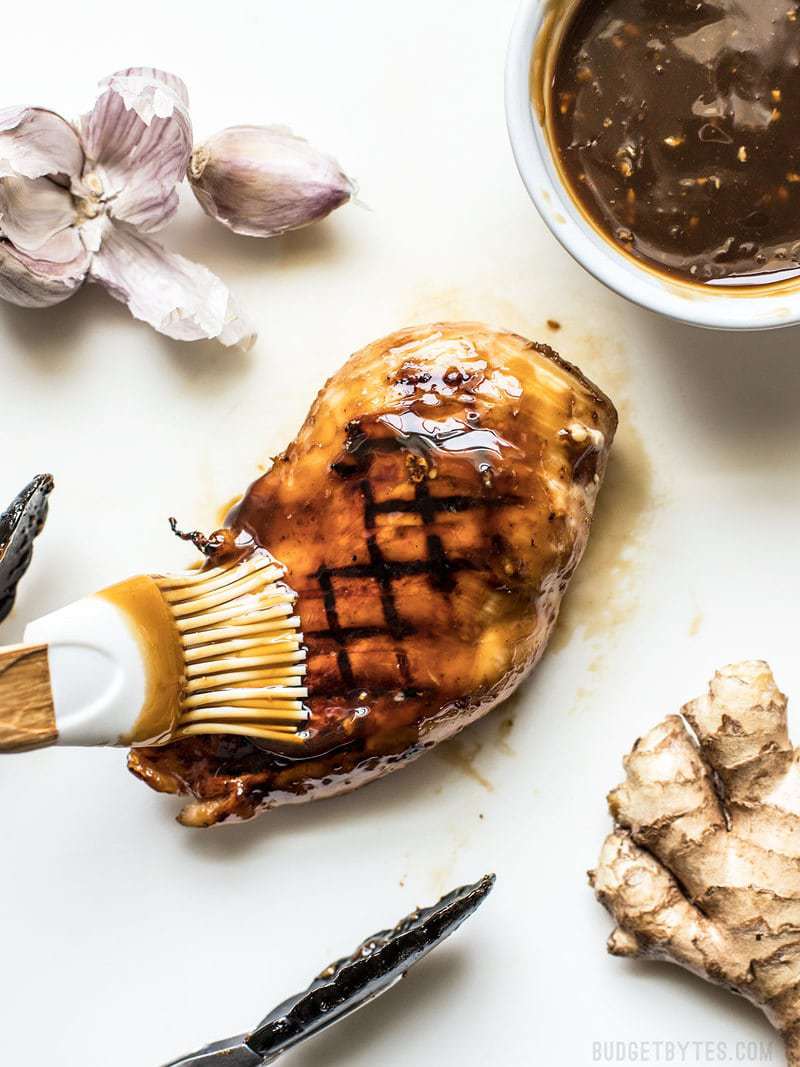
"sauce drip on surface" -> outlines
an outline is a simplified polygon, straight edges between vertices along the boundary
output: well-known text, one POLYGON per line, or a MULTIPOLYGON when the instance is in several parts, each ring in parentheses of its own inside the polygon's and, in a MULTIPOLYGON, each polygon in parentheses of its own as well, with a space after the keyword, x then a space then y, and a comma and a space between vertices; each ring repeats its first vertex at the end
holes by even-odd
POLYGON ((667 273, 704 284, 760 284, 800 275, 800 4, 788 0, 582 0, 564 36, 555 65, 549 104, 550 134, 572 193, 600 230, 631 255, 667 273))

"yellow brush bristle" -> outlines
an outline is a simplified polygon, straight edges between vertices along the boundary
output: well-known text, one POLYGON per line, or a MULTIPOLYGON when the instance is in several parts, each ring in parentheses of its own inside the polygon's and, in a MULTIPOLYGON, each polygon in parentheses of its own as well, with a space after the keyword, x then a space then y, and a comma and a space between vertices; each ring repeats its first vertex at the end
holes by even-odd
POLYGON ((285 569, 267 553, 261 551, 244 560, 205 571, 157 578, 156 583, 174 618, 183 649, 186 677, 180 716, 172 739, 209 734, 230 734, 301 745, 308 712, 303 702, 308 695, 304 684, 306 655, 299 619, 293 612, 297 596, 283 581, 285 569))

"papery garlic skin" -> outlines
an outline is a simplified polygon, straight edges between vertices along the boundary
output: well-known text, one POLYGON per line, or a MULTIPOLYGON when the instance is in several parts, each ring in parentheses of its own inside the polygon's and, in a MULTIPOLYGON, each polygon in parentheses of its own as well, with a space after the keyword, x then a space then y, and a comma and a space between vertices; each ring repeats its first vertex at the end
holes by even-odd
POLYGON ((84 165, 84 154, 75 130, 70 123, 55 113, 40 108, 13 107, 0 110, 0 177, 17 176, 33 179, 48 175, 58 175, 67 180, 81 173, 84 165))
POLYGON ((146 322, 165 335, 180 341, 190 341, 213 338, 228 346, 237 346, 247 352, 256 341, 256 331, 224 283, 205 267, 169 251, 136 228, 123 223, 110 225, 106 219, 99 250, 93 255, 88 279, 101 285, 116 299, 127 306, 134 317, 146 322))
POLYGON ((176 213, 178 206, 177 184, 183 179, 192 146, 192 130, 187 89, 176 75, 150 68, 129 68, 104 79, 100 85, 102 91, 92 111, 80 120, 79 128, 87 159, 88 195, 103 198, 110 217, 136 226, 141 232, 153 232, 163 227, 176 213))
POLYGON ((272 237, 309 225, 324 218, 351 199, 356 189, 334 158, 319 151, 285 127, 238 126, 224 129, 193 151, 187 176, 197 199, 206 213, 236 233, 248 236, 272 237))
POLYGON ((13 107, 0 110, 0 299, 27 308, 48 307, 68 299, 86 280, 90 259, 77 228, 77 214, 70 186, 78 179, 86 160, 76 131, 67 121, 52 112, 37 108, 13 107))
POLYGON ((70 298, 84 282, 89 268, 90 255, 82 250, 75 258, 67 262, 55 262, 40 254, 30 254, 14 247, 10 242, 0 239, 0 299, 21 307, 32 308, 43 308, 58 304, 70 298))

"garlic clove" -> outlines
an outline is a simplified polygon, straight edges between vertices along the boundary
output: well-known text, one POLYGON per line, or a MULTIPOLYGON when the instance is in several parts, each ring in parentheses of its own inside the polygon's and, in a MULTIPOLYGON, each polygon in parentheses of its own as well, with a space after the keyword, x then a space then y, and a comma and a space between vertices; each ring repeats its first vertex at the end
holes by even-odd
MULTIPOLYGON (((14 247, 9 241, 0 239, 0 299, 25 307, 48 307, 66 300, 83 284, 87 274, 89 263, 89 255, 82 247, 74 259, 65 262, 29 255, 14 247)), ((50 245, 45 245, 41 252, 50 252, 50 245)), ((61 243, 60 235, 52 240, 61 243)))
POLYGON ((101 82, 102 92, 92 112, 80 121, 87 162, 84 178, 84 195, 100 197, 108 203, 111 216, 135 226, 144 232, 152 232, 164 226, 178 209, 178 195, 175 187, 183 178, 191 152, 192 131, 188 108, 188 95, 184 83, 174 75, 151 68, 141 67, 120 71, 101 82))
POLYGON ((78 178, 83 171, 84 155, 77 133, 67 121, 54 113, 43 109, 14 107, 0 110, 0 178, 14 175, 33 179, 48 175, 64 175, 67 179, 78 178))
POLYGON ((46 261, 56 266, 72 263, 81 259, 88 250, 80 232, 73 226, 60 231, 34 252, 31 252, 21 249, 24 254, 33 256, 36 260, 42 262, 46 261))
POLYGON ((355 187, 336 161, 284 127, 237 126, 221 131, 192 152, 188 175, 192 188, 204 212, 237 233, 249 236, 271 237, 308 225, 323 218, 352 198, 355 187))
POLYGON ((206 268, 166 250, 156 242, 123 223, 107 223, 99 250, 92 257, 89 278, 102 285, 118 300, 126 304, 133 315, 169 337, 185 341, 216 338, 226 346, 236 345, 247 351, 255 343, 256 331, 240 311, 234 298, 221 280, 206 268))
MULTIPOLYGON (((46 177, 41 177, 34 179, 14 176, 0 179, 0 232, 19 249, 28 253, 36 253, 56 235, 71 228, 76 221, 76 214, 72 197, 69 191, 46 177)), ((79 241, 77 232, 73 230, 75 240, 79 241)), ((68 259, 75 258, 76 249, 68 259)))

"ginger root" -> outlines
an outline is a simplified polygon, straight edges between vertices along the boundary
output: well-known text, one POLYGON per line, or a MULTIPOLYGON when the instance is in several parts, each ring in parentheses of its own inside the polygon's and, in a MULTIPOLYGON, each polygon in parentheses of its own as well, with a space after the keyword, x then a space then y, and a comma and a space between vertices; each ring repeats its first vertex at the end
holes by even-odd
POLYGON ((793 749, 787 732, 787 703, 766 663, 755 661, 728 666, 714 676, 707 694, 683 707, 681 716, 670 716, 639 740, 624 761, 626 780, 607 798, 616 826, 604 843, 596 870, 588 875, 598 897, 618 924, 607 944, 612 955, 669 960, 750 999, 761 1008, 785 1040, 789 1065, 800 1066, 800 750, 793 749))

